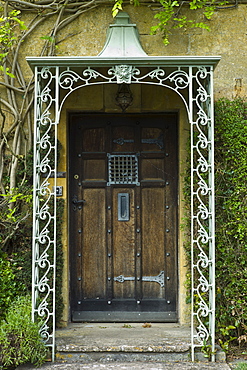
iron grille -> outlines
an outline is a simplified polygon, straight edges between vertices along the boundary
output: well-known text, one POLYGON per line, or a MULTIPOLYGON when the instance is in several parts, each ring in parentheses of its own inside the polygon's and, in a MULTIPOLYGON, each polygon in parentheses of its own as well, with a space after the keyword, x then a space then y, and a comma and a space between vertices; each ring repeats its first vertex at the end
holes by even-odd
POLYGON ((112 184, 131 184, 140 185, 138 181, 138 159, 137 155, 126 155, 128 154, 114 155, 108 154, 108 181, 107 185, 109 186, 112 184))

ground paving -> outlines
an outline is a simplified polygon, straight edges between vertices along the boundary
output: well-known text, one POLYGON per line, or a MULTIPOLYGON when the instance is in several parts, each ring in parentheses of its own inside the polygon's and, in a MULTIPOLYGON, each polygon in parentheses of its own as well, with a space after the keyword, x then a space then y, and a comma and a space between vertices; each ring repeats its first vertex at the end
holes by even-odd
MULTIPOLYGON (((155 363, 149 362, 121 363, 109 363, 105 364, 96 362, 87 364, 71 363, 62 364, 64 363, 49 363, 42 366, 37 369, 44 370, 84 370, 88 369, 103 370, 141 370, 196 370, 230 370, 231 368, 228 364, 224 363, 207 363, 199 362, 197 363, 185 362, 155 363)), ((31 365, 18 366, 18 370, 26 370, 35 369, 31 365)))

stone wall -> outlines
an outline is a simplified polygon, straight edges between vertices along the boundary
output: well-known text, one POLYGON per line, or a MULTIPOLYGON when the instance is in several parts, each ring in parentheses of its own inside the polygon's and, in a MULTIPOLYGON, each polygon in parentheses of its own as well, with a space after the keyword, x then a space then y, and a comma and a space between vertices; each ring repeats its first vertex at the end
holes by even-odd
MULTIPOLYGON (((150 7, 142 6, 135 8, 132 6, 126 6, 124 10, 128 12, 131 18, 131 22, 136 24, 140 35, 140 40, 144 49, 148 55, 220 55, 222 58, 215 71, 214 88, 216 100, 222 97, 233 98, 239 96, 244 97, 246 94, 246 74, 245 69, 247 65, 247 61, 245 58, 247 53, 246 32, 246 28, 247 4, 241 4, 236 8, 218 9, 210 21, 205 20, 200 12, 195 12, 195 19, 198 21, 204 21, 210 26, 211 31, 200 29, 174 30, 170 36, 170 44, 165 46, 160 35, 150 35, 150 27, 156 24, 154 18, 155 10, 150 7)), ((103 48, 106 37, 106 32, 110 23, 114 23, 111 14, 111 7, 104 6, 85 13, 64 29, 59 33, 56 54, 65 56, 72 55, 97 55, 103 48)), ((36 31, 27 41, 23 43, 22 51, 22 56, 38 56, 43 42, 40 37, 48 34, 51 25, 55 19, 51 19, 45 24, 41 24, 36 31)), ((185 13, 189 12, 185 8, 185 13)), ((30 19, 30 14, 26 19, 30 19)))

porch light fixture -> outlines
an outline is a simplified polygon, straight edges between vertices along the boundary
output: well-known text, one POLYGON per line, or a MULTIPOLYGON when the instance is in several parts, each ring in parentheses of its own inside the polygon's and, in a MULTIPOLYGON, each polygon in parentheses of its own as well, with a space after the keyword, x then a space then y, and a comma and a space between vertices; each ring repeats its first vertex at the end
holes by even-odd
POLYGON ((133 97, 132 93, 130 89, 130 85, 125 83, 123 83, 118 86, 118 90, 116 96, 116 103, 122 110, 122 112, 126 112, 124 111, 131 105, 133 101, 133 97))

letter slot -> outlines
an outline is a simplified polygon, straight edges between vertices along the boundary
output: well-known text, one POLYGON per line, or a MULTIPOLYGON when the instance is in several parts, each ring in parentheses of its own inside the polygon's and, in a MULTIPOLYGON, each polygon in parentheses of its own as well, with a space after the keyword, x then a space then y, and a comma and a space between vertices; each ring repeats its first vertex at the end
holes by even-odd
POLYGON ((129 193, 118 193, 118 221, 129 221, 129 193))

